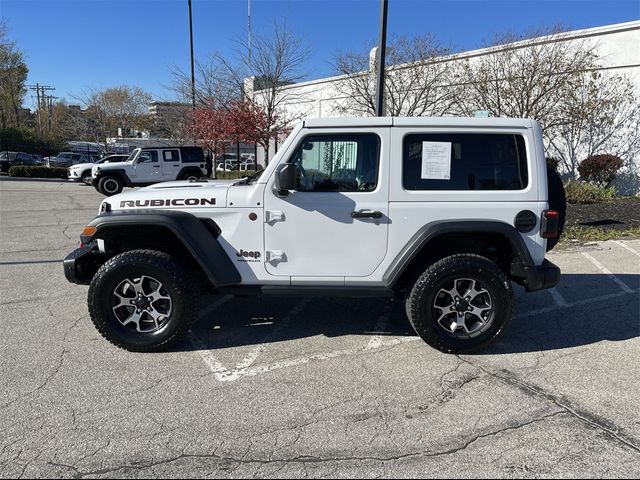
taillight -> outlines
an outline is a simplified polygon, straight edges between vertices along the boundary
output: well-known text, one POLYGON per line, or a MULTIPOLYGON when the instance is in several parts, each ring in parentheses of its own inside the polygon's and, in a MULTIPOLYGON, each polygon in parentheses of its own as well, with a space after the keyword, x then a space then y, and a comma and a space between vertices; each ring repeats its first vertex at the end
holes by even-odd
POLYGON ((542 212, 541 231, 541 236, 544 238, 556 238, 558 235, 558 229, 559 213, 554 210, 546 210, 542 212))

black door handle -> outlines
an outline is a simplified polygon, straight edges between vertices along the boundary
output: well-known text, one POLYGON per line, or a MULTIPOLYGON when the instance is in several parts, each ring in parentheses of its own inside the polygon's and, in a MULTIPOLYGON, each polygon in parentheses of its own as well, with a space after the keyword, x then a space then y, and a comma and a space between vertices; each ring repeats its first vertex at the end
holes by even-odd
POLYGON ((355 211, 351 212, 351 217, 355 219, 356 218, 373 218, 378 219, 382 218, 382 212, 378 211, 355 211))

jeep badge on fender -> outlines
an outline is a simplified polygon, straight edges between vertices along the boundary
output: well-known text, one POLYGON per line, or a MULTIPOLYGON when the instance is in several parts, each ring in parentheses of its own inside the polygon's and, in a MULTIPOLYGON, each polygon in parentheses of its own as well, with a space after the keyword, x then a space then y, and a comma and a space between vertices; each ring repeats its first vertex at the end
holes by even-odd
POLYGON ((139 149, 125 162, 95 166, 94 182, 105 195, 120 195, 104 200, 97 215, 83 231, 80 247, 64 259, 64 273, 70 282, 89 285, 88 300, 90 318, 101 335, 118 347, 143 352, 166 349, 184 335, 198 315, 197 301, 201 294, 242 295, 272 294, 365 296, 403 299, 407 316, 416 333, 430 346, 447 353, 465 353, 481 349, 500 337, 511 320, 514 301, 512 282, 532 291, 554 287, 560 279, 560 269, 544 258, 563 231, 566 204, 557 172, 546 169, 541 128, 535 120, 500 118, 373 118, 307 119, 296 127, 263 172, 237 181, 198 180, 203 173, 182 148, 139 149), (187 168, 177 182, 159 183, 121 194, 122 186, 174 180, 181 168, 187 168), (165 166, 175 161, 176 167, 163 178, 165 166), (147 165, 154 172, 154 178, 143 176, 147 165))

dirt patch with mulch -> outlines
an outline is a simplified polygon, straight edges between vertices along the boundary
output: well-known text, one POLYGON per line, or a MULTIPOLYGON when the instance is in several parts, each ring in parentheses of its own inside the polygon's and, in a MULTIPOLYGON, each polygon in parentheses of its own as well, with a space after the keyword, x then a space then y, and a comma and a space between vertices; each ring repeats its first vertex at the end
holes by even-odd
POLYGON ((609 202, 593 204, 567 204, 567 211, 566 226, 571 227, 594 227, 606 230, 626 230, 640 228, 640 197, 619 197, 609 202))

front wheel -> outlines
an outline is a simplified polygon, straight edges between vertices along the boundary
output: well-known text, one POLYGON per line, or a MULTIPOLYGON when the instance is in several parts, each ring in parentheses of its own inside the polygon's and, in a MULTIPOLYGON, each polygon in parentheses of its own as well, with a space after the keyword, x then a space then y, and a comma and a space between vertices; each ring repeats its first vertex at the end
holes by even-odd
POLYGON ((88 305, 91 319, 100 334, 116 346, 130 351, 143 352, 162 350, 174 343, 188 330, 196 316, 196 297, 188 272, 168 254, 152 250, 133 250, 114 256, 103 264, 92 279, 88 295, 88 305))
POLYGON ((122 181, 118 177, 114 176, 107 176, 100 179, 98 183, 98 191, 99 191, 106 196, 111 196, 117 194, 121 192, 124 186, 122 181))
POLYGON ((428 268, 416 282, 407 301, 407 313, 414 330, 427 344, 445 353, 468 353, 484 347, 493 342, 509 323, 512 315, 513 293, 509 279, 496 264, 484 257, 473 254, 458 254, 441 259, 428 268))
POLYGON ((92 175, 90 169, 88 172, 84 172, 82 175, 82 180, 86 185, 91 186, 92 184, 92 175))

